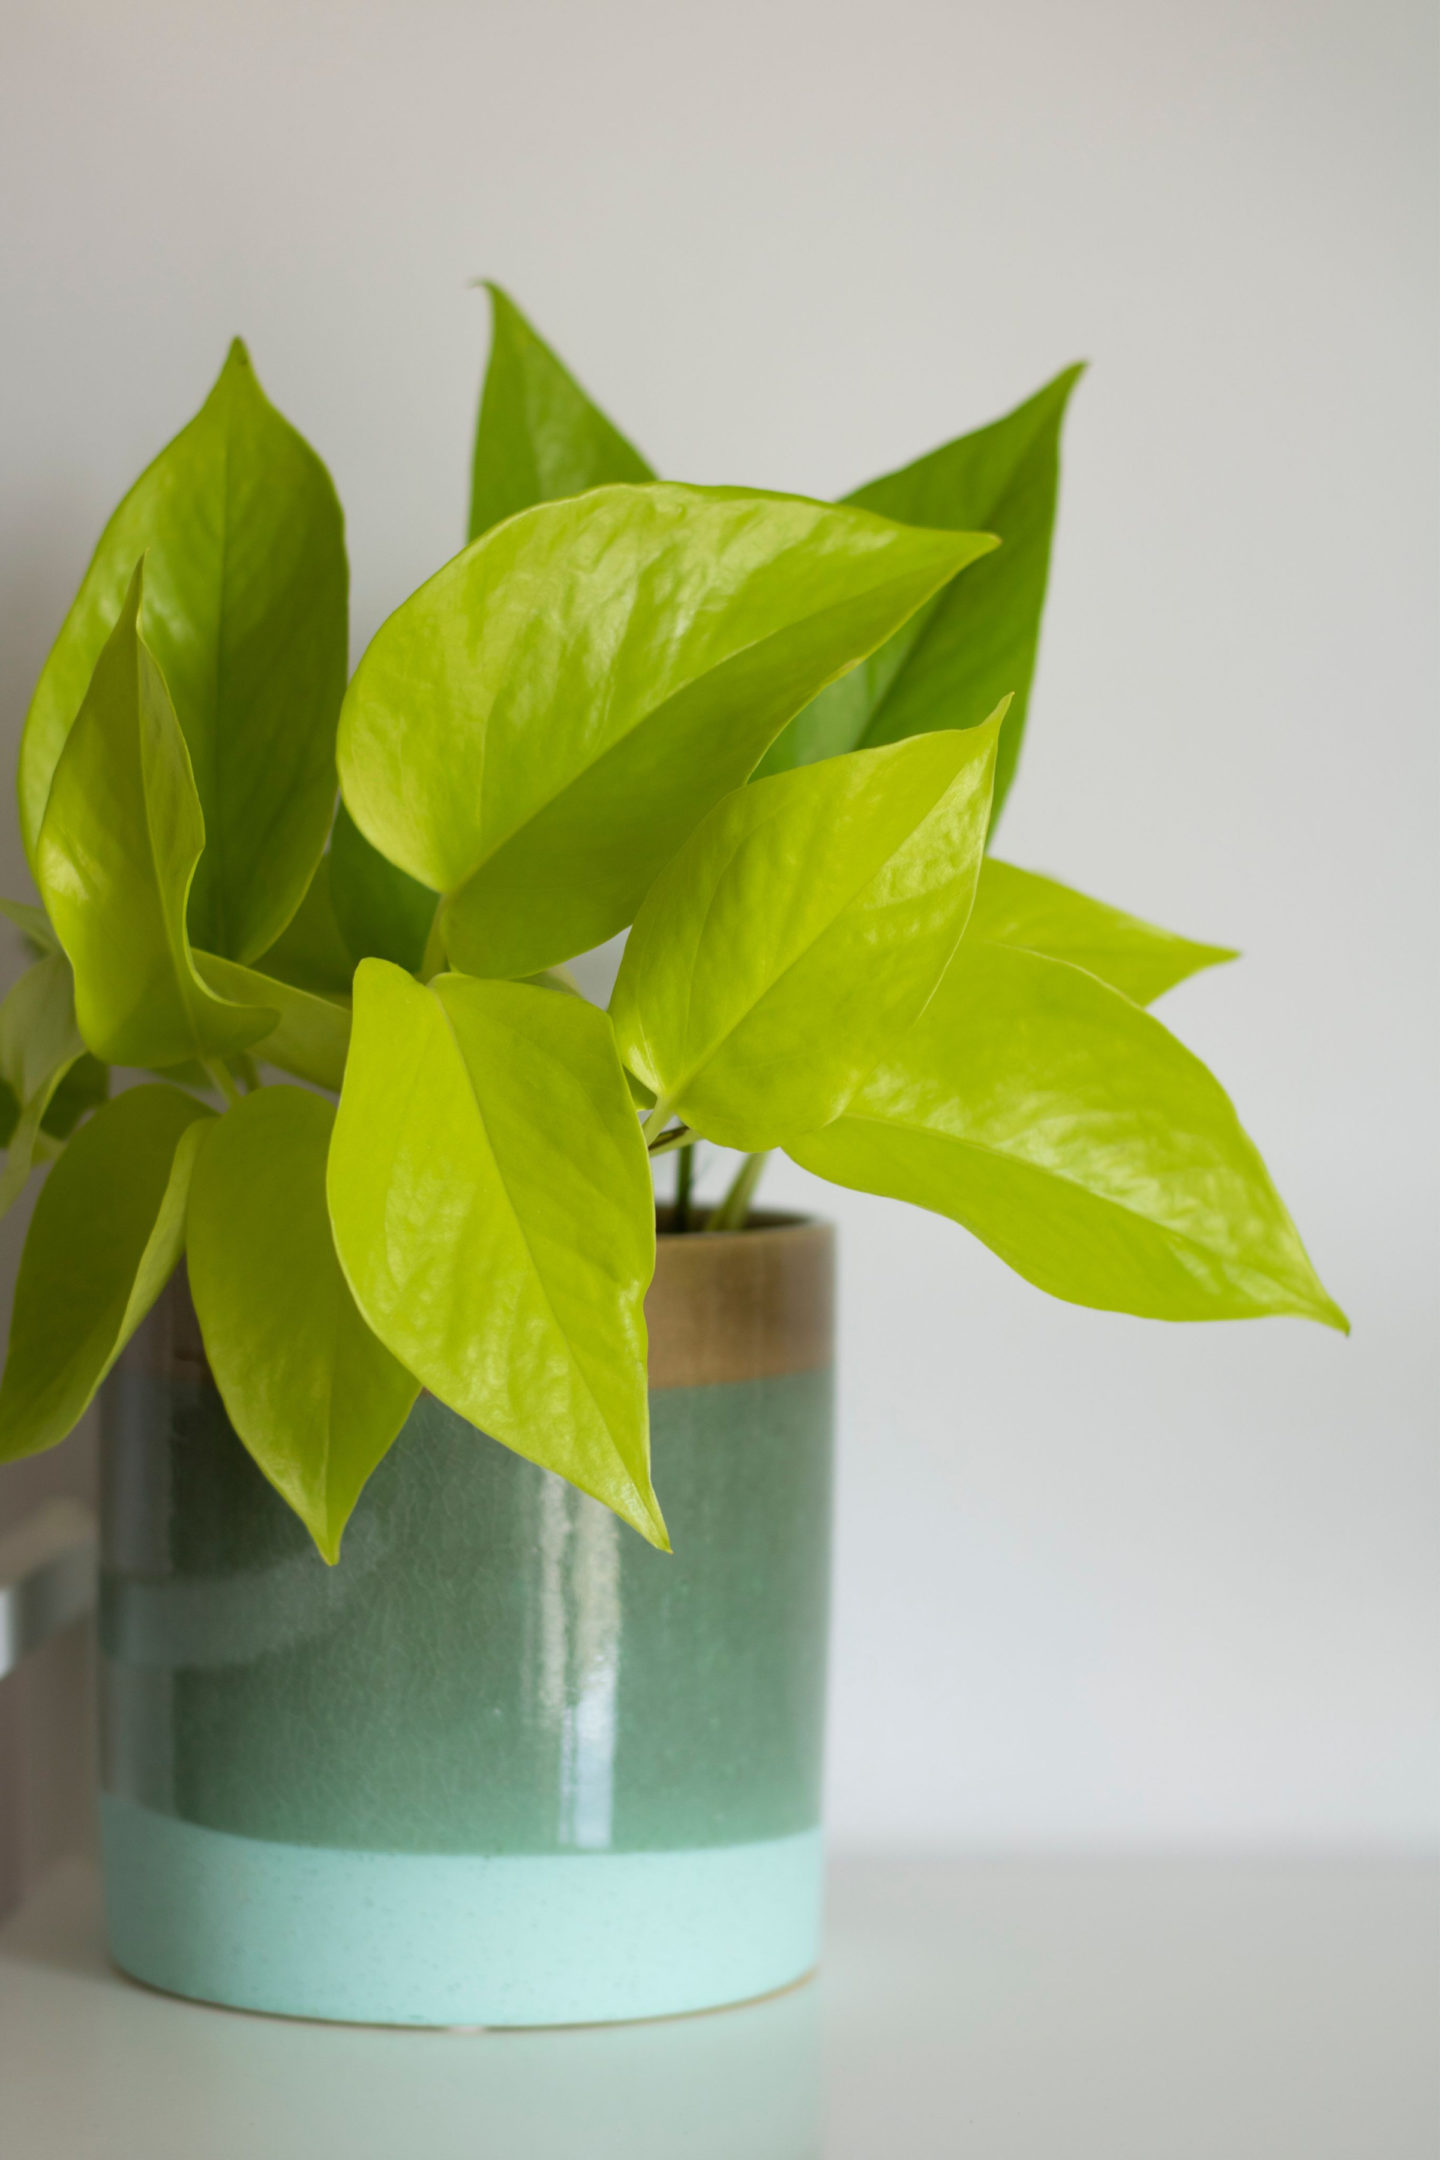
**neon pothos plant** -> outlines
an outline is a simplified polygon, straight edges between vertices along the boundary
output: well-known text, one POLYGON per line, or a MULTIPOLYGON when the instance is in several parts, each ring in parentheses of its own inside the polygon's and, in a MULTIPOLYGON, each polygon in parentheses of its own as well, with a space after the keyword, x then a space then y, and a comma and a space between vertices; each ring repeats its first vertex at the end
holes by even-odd
POLYGON ((362 1485, 426 1387, 479 1429, 594 1495, 659 1546, 667 1539, 649 1474, 644 1303, 656 1242, 650 1157, 712 1140, 749 1158, 713 1222, 741 1225, 760 1159, 777 1147, 820 1176, 944 1212, 1057 1297, 1172 1320, 1296 1313, 1343 1327, 1254 1148, 1216 1080, 1144 1009, 1162 990, 1230 953, 1173 936, 985 853, 1016 764, 1034 663, 1070 369, 1007 417, 832 505, 769 493, 660 483, 500 293, 477 433, 470 544, 394 612, 346 685, 347 573, 340 506, 321 461, 268 403, 238 342, 202 410, 139 479, 109 522, 35 691, 19 758, 19 820, 42 906, 7 905, 36 957, 0 1011, 7 1205, 38 1161, 51 1161, 23 1253, 0 1399, 0 1457, 46 1449, 69 1432, 183 1254, 212 1371, 238 1435, 331 1561, 362 1485), (609 1011, 585 1001, 556 969, 632 925, 609 1011))

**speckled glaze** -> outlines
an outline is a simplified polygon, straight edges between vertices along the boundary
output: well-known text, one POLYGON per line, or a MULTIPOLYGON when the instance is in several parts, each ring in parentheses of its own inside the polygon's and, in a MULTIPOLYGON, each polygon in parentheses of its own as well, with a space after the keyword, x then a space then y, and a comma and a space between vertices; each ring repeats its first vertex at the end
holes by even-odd
POLYGON ((739 1236, 662 1238, 650 1315, 654 1476, 676 1551, 658 1555, 609 1513, 424 1397, 363 1493, 332 1570, 237 1442, 209 1377, 182 1283, 173 1285, 106 1386, 102 1605, 103 1811, 112 1948, 118 1963, 157 1986, 250 2008, 404 2024, 581 2022, 703 2008, 789 1984, 815 1963, 819 1917, 819 1830, 831 1476, 831 1234, 827 1226, 766 1219, 739 1236))

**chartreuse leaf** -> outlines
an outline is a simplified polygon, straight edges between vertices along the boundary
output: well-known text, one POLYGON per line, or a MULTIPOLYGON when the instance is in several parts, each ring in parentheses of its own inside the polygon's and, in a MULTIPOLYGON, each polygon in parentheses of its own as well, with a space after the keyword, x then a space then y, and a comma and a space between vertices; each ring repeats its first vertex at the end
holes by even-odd
POLYGON ((988 857, 983 865, 966 939, 1017 946, 1082 967, 1140 1005, 1146 1005, 1193 973, 1238 957, 1234 950, 1191 941, 1081 894, 1048 878, 988 857))
POLYGON ((352 1027, 348 1005, 316 995, 221 957, 200 952, 193 957, 201 977, 219 994, 236 1005, 254 1007, 276 1024, 253 1044, 253 1054, 262 1061, 318 1086, 339 1092, 352 1027))
POLYGON ((308 1091, 278 1085, 253 1092, 213 1126, 199 1155, 190 1195, 187 1234, 189 1278, 207 1357, 232 1425, 265 1475, 305 1523, 327 1563, 338 1560, 342 1531, 366 1480, 397 1436, 419 1392, 419 1384, 375 1337, 355 1305, 336 1257, 326 1201, 326 1164, 334 1120, 333 1107, 308 1091))
POLYGON ((954 1218, 1040 1289, 1079 1304, 1175 1321, 1290 1313, 1345 1329, 1345 1318, 1323 1290, 1257 1151, 1215 1078, 1160 1023, 1088 973, 1059 960, 966 938, 923 1016, 883 1059, 832 1125, 788 1146, 795 1161, 836 1183, 904 1199, 954 1218))
POLYGON ((42 1131, 67 1077, 85 1057, 85 1048, 76 1023, 71 969, 63 954, 55 952, 36 962, 13 986, 0 1006, 0 1111, 6 1126, 3 1141, 8 1153, 0 1179, 0 1215, 6 1213, 23 1188, 36 1161, 42 1131))
POLYGON ((848 495, 846 502, 913 526, 985 530, 998 536, 1004 545, 970 576, 950 587, 854 673, 819 695, 772 748, 760 771, 767 773, 860 747, 888 743, 923 731, 971 727, 985 720, 1003 695, 1013 696, 997 754, 994 806, 997 815, 1013 777, 1026 717, 1045 593, 1057 490, 1059 437, 1067 402, 1082 369, 1072 366, 1013 412, 848 495))
POLYGON ((349 999, 355 961, 339 929, 332 902, 330 857, 327 853, 321 860, 297 912, 277 940, 255 963, 260 972, 317 996, 349 999))
POLYGON ((601 942, 629 922, 654 877, 714 801, 744 780, 776 731, 822 684, 844 671, 992 543, 987 536, 911 531, 861 513, 775 495, 663 485, 608 488, 525 512, 476 541, 396 611, 371 643, 346 696, 337 750, 344 798, 360 829, 389 860, 447 898, 436 928, 453 965, 479 975, 526 976, 601 942))
POLYGON ((896 1035, 916 1019, 948 964, 970 911, 987 828, 995 746, 1003 711, 982 729, 948 732, 782 774, 737 791, 717 806, 651 889, 628 941, 610 1005, 625 1066, 653 1091, 661 1108, 713 1141, 754 1152, 829 1122, 896 1035))
POLYGON ((262 393, 243 345, 237 339, 203 408, 137 481, 110 520, 38 683, 26 723, 19 769, 20 823, 33 869, 53 777, 104 646, 121 612, 137 559, 149 551, 144 632, 169 685, 187 744, 209 841, 190 899, 190 928, 198 945, 247 961, 272 943, 299 904, 324 845, 334 792, 333 741, 347 669, 347 572, 341 510, 323 464, 262 393))
POLYGON ((51 919, 74 972, 76 1014, 85 1047, 115 1063, 154 1067, 240 1051, 270 1030, 276 1016, 215 997, 196 972, 186 928, 186 898, 206 839, 188 754, 159 668, 139 632, 143 568, 136 567, 120 617, 101 654, 89 690, 59 759, 36 852, 36 875, 51 919))
POLYGON ((411 972, 419 972, 437 905, 437 894, 388 861, 361 833, 342 802, 337 812, 328 859, 331 896, 335 917, 353 966, 367 956, 387 959, 411 972))
POLYGON ((111 1099, 81 1128, 49 1172, 32 1217, 16 1285, 6 1366, 0 1384, 0 1461, 31 1454, 56 1444, 75 1426, 129 1337, 149 1310, 177 1263, 183 1246, 186 1199, 196 1144, 215 1115, 196 1099, 164 1084, 140 1086, 111 1099))
POLYGON ((644 1296, 654 1265, 654 1206, 649 1166, 606 1016, 585 1002, 530 986, 444 975, 425 988, 391 964, 371 958, 356 973, 354 1037, 330 1155, 329 1200, 337 1250, 358 1304, 380 1339, 435 1395, 486 1433, 605 1503, 655 1545, 668 1543, 649 1475, 644 1296))
POLYGON ((510 516, 537 503, 575 495, 609 483, 645 483, 655 477, 645 460, 598 409, 500 286, 488 283, 492 306, 492 340, 474 447, 469 533, 472 540, 510 516))

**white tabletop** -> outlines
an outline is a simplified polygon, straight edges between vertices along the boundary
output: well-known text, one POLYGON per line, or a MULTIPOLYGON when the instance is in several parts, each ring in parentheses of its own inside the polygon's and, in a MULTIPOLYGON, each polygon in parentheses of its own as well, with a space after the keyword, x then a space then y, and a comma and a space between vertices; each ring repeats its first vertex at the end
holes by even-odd
POLYGON ((0 2151, 10 2160, 495 2160, 979 2160, 1436 2160, 1440 2134, 1440 1872, 1418 1861, 1032 1860, 845 1863, 834 1873, 828 1954, 820 1981, 748 2009, 644 2025, 551 2032, 441 2033, 315 2025, 219 2011, 162 1998, 116 1976, 102 1955, 94 1872, 78 1861, 57 1872, 0 1935, 0 2151))

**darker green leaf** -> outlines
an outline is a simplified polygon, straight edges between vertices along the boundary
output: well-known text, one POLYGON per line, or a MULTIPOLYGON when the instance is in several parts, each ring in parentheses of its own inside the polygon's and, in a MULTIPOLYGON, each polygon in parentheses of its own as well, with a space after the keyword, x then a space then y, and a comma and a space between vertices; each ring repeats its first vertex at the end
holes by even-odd
POLYGON ((199 1128, 213 1123, 213 1112, 169 1085, 132 1088, 104 1105, 78 1132, 50 1172, 41 1190, 22 1254, 0 1397, 0 1462, 25 1456, 55 1445, 73 1429, 123 1347, 171 1275, 182 1251, 186 1201, 199 1128))
POLYGON ((522 509, 612 483, 643 483, 656 477, 640 453, 613 427, 501 288, 491 283, 492 343, 476 432, 468 536, 471 540, 522 509))
POLYGON ((302 899, 324 844, 334 797, 333 738, 347 671, 347 571, 341 509, 322 461, 264 397, 243 344, 237 339, 203 408, 141 476, 109 521, 37 686, 25 727, 19 773, 21 827, 33 869, 53 775, 140 556, 147 556, 145 636, 165 677, 190 756, 208 841, 188 902, 195 943, 247 962, 271 945, 302 899))
POLYGON ((330 858, 328 853, 320 861, 299 909, 279 938, 255 965, 266 975, 317 996, 349 998, 354 962, 337 922, 332 900, 330 858))
POLYGON ((56 1089, 40 1122, 40 1132, 57 1139, 68 1139, 84 1116, 109 1097, 110 1067, 86 1052, 71 1065, 56 1089))
POLYGON ((1073 366, 1006 417, 855 491, 845 501, 909 525, 949 530, 984 530, 998 535, 1003 545, 947 589, 853 674, 822 692, 779 739, 759 768, 761 774, 940 728, 965 728, 980 724, 1008 692, 1013 698, 1000 741, 994 789, 997 815, 1014 775, 1027 713, 1046 587, 1057 491, 1059 438, 1068 398, 1082 370, 1073 366))
POLYGON ((329 887, 334 915, 353 965, 368 957, 384 958, 410 972, 418 973, 438 902, 438 895, 392 863, 365 839, 343 803, 338 808, 329 854, 329 887))
POLYGON ((334 1117, 332 1106, 300 1088, 264 1087, 215 1123, 199 1156, 188 1206, 188 1273, 208 1358, 234 1429, 269 1480, 302 1518, 327 1562, 338 1560, 342 1532, 365 1481, 394 1440, 418 1395, 418 1384, 377 1340, 358 1311, 336 1257, 326 1200, 326 1165, 334 1117))

